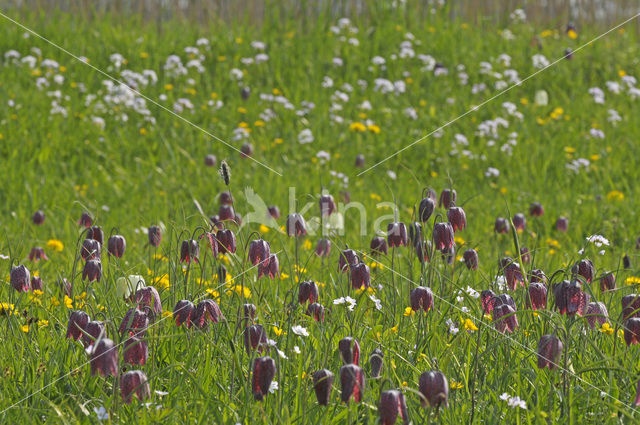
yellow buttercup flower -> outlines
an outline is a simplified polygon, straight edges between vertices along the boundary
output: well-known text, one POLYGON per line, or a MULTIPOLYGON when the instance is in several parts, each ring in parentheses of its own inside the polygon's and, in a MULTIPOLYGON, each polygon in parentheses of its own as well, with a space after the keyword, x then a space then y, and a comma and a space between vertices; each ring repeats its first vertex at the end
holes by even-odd
POLYGON ((613 335, 614 331, 614 330, 610 325, 608 322, 604 322, 600 328, 599 327, 600 332, 606 333, 608 335, 613 335))
POLYGON ((478 330, 478 327, 471 321, 472 320, 468 318, 463 321, 463 322, 465 330, 470 331, 474 331, 478 330))
POLYGON ((29 331, 29 325, 27 324, 21 326, 21 331, 25 333, 28 333, 29 331))
POLYGON ((411 316, 415 314, 415 311, 410 307, 406 307, 403 314, 405 315, 403 316, 411 316))
POLYGON ((283 330, 277 327, 278 326, 273 326, 272 329, 275 335, 277 336, 281 336, 283 334, 283 330))
POLYGON ((359 122, 354 122, 349 126, 349 130, 357 132, 363 132, 367 130, 367 128, 363 123, 359 122))

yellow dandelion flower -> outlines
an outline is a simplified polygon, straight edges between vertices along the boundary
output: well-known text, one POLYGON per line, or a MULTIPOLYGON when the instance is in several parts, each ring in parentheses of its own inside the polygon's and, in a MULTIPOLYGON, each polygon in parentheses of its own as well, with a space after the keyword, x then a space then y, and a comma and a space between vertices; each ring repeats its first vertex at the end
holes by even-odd
POLYGON ((164 89, 168 91, 169 91, 173 90, 174 86, 171 84, 165 84, 164 89))
POLYGON ((633 285, 640 284, 640 277, 632 276, 625 278, 625 284, 628 285, 633 285))
POLYGON ((375 134, 380 134, 381 131, 379 126, 378 126, 374 124, 369 124, 367 127, 367 129, 371 132, 375 134))
POLYGON ((618 73, 619 77, 621 77, 621 78, 627 75, 625 71, 623 70, 619 70, 618 73))
POLYGON ((408 317, 411 316, 412 316, 416 313, 415 312, 411 307, 406 307, 403 314, 408 317))
POLYGON ((257 127, 263 127, 265 126, 265 122, 262 120, 258 120, 254 122, 254 126, 257 127))
POLYGON ((64 247, 63 243, 59 240, 55 239, 51 239, 47 241, 46 246, 48 249, 59 252, 63 251, 64 247))
POLYGON ((617 190, 613 190, 607 194, 607 200, 610 201, 621 201, 624 199, 624 195, 621 191, 617 190))
POLYGON ((28 333, 29 331, 29 325, 27 324, 21 326, 21 331, 25 333, 28 333))
POLYGON ((238 113, 245 114, 247 113, 247 109, 243 107, 238 107, 237 110, 238 113))
POLYGON ((359 122, 354 122, 350 124, 349 129, 351 131, 358 132, 362 132, 366 131, 367 128, 363 123, 359 122))
POLYGON ((577 32, 575 30, 571 29, 568 32, 567 30, 567 35, 572 39, 576 39, 578 36, 577 32))

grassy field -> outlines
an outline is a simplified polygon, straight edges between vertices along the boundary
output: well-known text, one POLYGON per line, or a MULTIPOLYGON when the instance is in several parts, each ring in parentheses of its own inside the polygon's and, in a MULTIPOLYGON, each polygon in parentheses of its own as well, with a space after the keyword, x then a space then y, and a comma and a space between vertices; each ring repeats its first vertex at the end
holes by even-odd
POLYGON ((69 53, 0 16, 0 257, 0 423, 281 423, 310 424, 393 423, 379 415, 398 412, 394 389, 405 395, 408 419, 415 424, 639 423, 640 413, 635 406, 639 371, 640 326, 633 305, 623 314, 623 297, 636 293, 640 278, 636 240, 638 236, 640 124, 636 118, 640 99, 637 19, 591 42, 611 28, 585 25, 534 25, 515 9, 506 27, 451 20, 446 6, 424 16, 383 3, 361 20, 329 17, 294 19, 273 13, 259 27, 244 21, 191 25, 178 19, 149 24, 136 16, 109 15, 98 21, 61 13, 4 13, 69 53), (375 236, 386 238, 388 222, 414 223, 427 188, 435 190, 436 207, 415 239, 436 242, 423 264, 413 242, 374 256, 369 244, 375 236), (433 225, 448 221, 447 209, 437 201, 445 189, 455 189, 468 223, 455 233, 455 253, 439 254, 433 225), (228 190, 240 222, 223 221, 237 238, 237 252, 212 253, 213 215, 229 213, 228 190), (448 384, 448 404, 430 405, 419 390, 420 376, 429 371, 441 371, 448 384), (263 238, 279 260, 279 273, 272 278, 250 259, 252 241, 263 238), (179 327, 175 321, 188 311, 179 300, 215 300, 225 318, 196 311, 179 327), (324 321, 307 314, 309 298, 299 303, 300 283, 316 281, 324 321), (365 380, 361 401, 340 399, 355 367, 340 368, 358 362, 365 380), (317 403, 313 374, 325 368, 335 375, 327 406, 317 403), (538 308, 529 286, 533 268, 546 273, 546 307, 538 308), (412 310, 410 291, 419 286, 430 287, 434 301, 428 312, 412 310), (105 326, 103 332, 72 323, 69 328, 80 340, 66 337, 72 311, 82 311, 105 326), (364 266, 338 267, 342 250, 349 247, 369 269, 370 285, 361 286, 364 266), (80 249, 100 233, 78 222, 84 212, 104 233, 101 254, 80 249), (526 216, 525 228, 501 233, 494 231, 497 217, 511 219, 519 212, 526 216), (287 215, 299 211, 306 221, 307 235, 287 236, 287 215), (126 277, 156 288, 162 306, 127 287, 126 277), (199 262, 181 261, 182 242, 193 238, 199 246, 199 262), (501 298, 487 297, 495 311, 484 309, 479 293, 487 290, 513 297, 515 314, 501 298), (148 358, 137 358, 123 348, 132 335, 148 347, 148 358), (538 355, 543 334, 560 339, 563 351, 538 355), (118 234, 127 240, 123 256, 109 255, 109 237, 118 234), (345 336, 359 341, 359 361, 339 349, 345 336), (332 194, 338 209, 322 218, 320 195, 332 194), (472 248, 479 254, 478 270, 468 269, 462 254, 472 248), (138 326, 124 316, 137 306, 148 321, 138 326), (383 354, 382 370, 377 378, 370 362, 375 349, 383 354), (148 227, 157 225, 163 236, 156 248, 149 243, 148 227), (321 237, 332 242, 328 258, 314 253, 321 237), (132 369, 144 372, 149 388, 131 384, 132 369), (41 289, 21 288, 25 275, 41 278, 41 289), (616 288, 606 291, 599 279, 613 272, 616 288), (122 392, 133 387, 143 391, 128 404, 122 392), (281 217, 267 219, 266 206, 279 206, 281 217), (270 361, 255 362, 262 355, 274 360, 273 382, 268 379, 270 361), (602 302, 609 315, 595 314, 590 303, 602 302), (219 175, 223 159, 230 169, 228 183, 219 175), (265 393, 256 397, 251 380, 258 378, 265 393), (530 204, 541 203, 544 215, 530 215, 530 204), (243 304, 255 305, 255 317, 246 319, 243 304), (556 229, 559 217, 569 219, 566 231, 556 229), (538 368, 547 359, 556 363, 554 368, 538 368), (111 377, 91 373, 109 367, 111 377), (99 267, 101 280, 89 280, 99 267))

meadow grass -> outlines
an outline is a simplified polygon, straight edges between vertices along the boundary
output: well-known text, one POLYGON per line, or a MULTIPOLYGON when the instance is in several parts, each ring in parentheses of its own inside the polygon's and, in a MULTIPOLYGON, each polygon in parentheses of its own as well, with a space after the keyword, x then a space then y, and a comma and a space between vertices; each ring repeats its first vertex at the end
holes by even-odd
MULTIPOLYGON (((632 79, 638 65, 637 36, 622 27, 370 171, 357 174, 536 71, 543 54, 550 63, 609 29, 579 25, 573 38, 562 24, 546 28, 513 18, 506 27, 478 26, 450 19, 445 7, 424 18, 385 5, 365 20, 339 21, 328 16, 296 20, 273 15, 258 27, 242 22, 189 25, 180 20, 149 24, 134 16, 108 16, 90 22, 70 14, 23 13, 18 21, 195 124, 240 149, 244 142, 253 145, 252 157, 283 175, 270 171, 118 84, 110 91, 106 77, 1 17, 0 40, 0 200, 1 303, 0 332, 0 422, 19 423, 378 423, 380 391, 399 388, 405 395, 412 423, 636 423, 640 417, 633 407, 638 379, 638 346, 624 344, 621 298, 635 291, 638 190, 638 92, 632 79), (126 312, 137 304, 116 295, 118 278, 137 274, 159 290, 164 312, 148 328, 149 359, 143 367, 120 364, 121 370, 142 369, 149 379, 151 398, 126 404, 121 398, 119 378, 92 376, 83 344, 64 338, 70 313, 80 309, 106 324, 106 335, 118 345, 127 339, 117 330, 126 312), (425 187, 457 190, 457 205, 465 209, 468 227, 456 233, 456 259, 449 266, 437 252, 422 268, 411 246, 389 249, 389 254, 373 258, 368 247, 379 217, 411 224, 425 187), (484 312, 477 294, 486 289, 503 294, 499 260, 526 245, 534 258, 523 269, 540 268, 550 277, 548 308, 534 312, 528 307, 526 286, 509 292, 517 304, 518 331, 502 335, 484 312), (275 227, 245 220, 242 227, 226 223, 238 235, 237 253, 212 257, 206 238, 200 240, 200 263, 180 263, 180 243, 208 231, 224 190, 232 191, 235 210, 242 215, 252 212, 255 195, 283 212, 275 227), (323 189, 342 202, 346 193, 367 212, 363 231, 356 208, 343 211, 344 227, 331 229, 332 252, 327 259, 313 254, 319 234, 290 239, 284 232, 291 188, 295 188, 295 206, 311 225, 321 215, 317 200, 323 189), (608 307, 608 325, 590 329, 584 317, 561 315, 554 306, 553 284, 577 277, 570 269, 581 258, 591 258, 598 272, 583 290, 608 307), (110 257, 103 246, 101 282, 83 282, 80 246, 87 233, 77 220, 86 211, 106 234, 123 234, 128 244, 123 258, 110 257), (358 339, 366 382, 362 402, 341 403, 338 342, 347 335, 358 339), (216 299, 226 319, 203 330, 179 328, 170 313, 179 300, 216 299), (442 371, 450 384, 448 408, 422 408, 418 377, 430 369, 442 371), (280 277, 257 279, 257 269, 246 261, 248 242, 262 236, 280 259, 280 277), (339 252, 348 245, 371 267, 371 290, 352 289, 349 276, 338 272, 339 252), (256 402, 251 391, 251 362, 261 354, 275 359, 277 389, 256 402), (245 351, 242 304, 256 304, 256 321, 275 344, 262 354, 245 351), (536 347, 542 334, 556 334, 565 347, 557 370, 537 369, 536 347), (298 302, 298 282, 315 280, 325 312, 325 322, 315 322, 298 302), (44 281, 41 292, 16 292, 10 284, 11 267, 21 263, 44 281), (311 375, 324 367, 336 375, 328 407, 317 405, 311 375), (426 314, 410 310, 409 291, 420 284, 434 292, 434 307, 426 314), (495 234, 494 220, 524 212, 528 221, 525 231, 495 234), (230 163, 230 187, 204 161, 208 153, 230 163), (385 355, 381 378, 370 378, 369 354, 378 347, 385 355), (615 272, 618 290, 602 293, 597 279, 607 271, 615 272), (145 231, 150 225, 162 225, 164 238, 157 249, 150 246, 145 231), (472 247, 481 258, 478 270, 468 270, 460 256, 472 247), (42 246, 49 260, 34 262, 27 258, 32 246, 42 246), (544 216, 532 218, 527 212, 534 201, 544 205, 544 216), (31 222, 34 211, 42 209, 47 217, 40 227, 31 222), (599 247, 585 238, 602 234, 611 244, 599 247), (570 219, 567 233, 554 229, 559 216, 570 219), (526 401, 526 407, 510 406, 504 394, 526 401), (58 282, 65 277, 73 286, 67 297, 58 282), (357 153, 365 156, 365 168, 353 166, 357 153), (356 307, 333 302, 349 295, 356 307), (219 281, 221 264, 233 281, 219 281), (308 129, 314 137, 312 143, 299 143, 308 129), (294 326, 304 326, 309 336, 295 334, 294 326)), ((423 228, 429 240, 434 221, 446 220, 446 210, 440 206, 423 228)))

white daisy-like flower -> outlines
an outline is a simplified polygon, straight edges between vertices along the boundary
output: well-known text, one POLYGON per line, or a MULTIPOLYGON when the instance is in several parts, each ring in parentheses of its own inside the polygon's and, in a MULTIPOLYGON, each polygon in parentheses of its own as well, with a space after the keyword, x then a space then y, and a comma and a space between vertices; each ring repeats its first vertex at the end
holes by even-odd
POLYGON ((270 385, 269 390, 270 393, 274 393, 279 389, 279 385, 277 381, 273 380, 270 385))
POLYGON ((292 327, 292 332, 297 335, 302 336, 304 337, 309 336, 307 329, 299 325, 296 325, 292 327))
POLYGON ((299 354, 301 354, 301 349, 300 351, 299 345, 298 347, 297 345, 293 347, 293 349, 294 353, 299 354))

